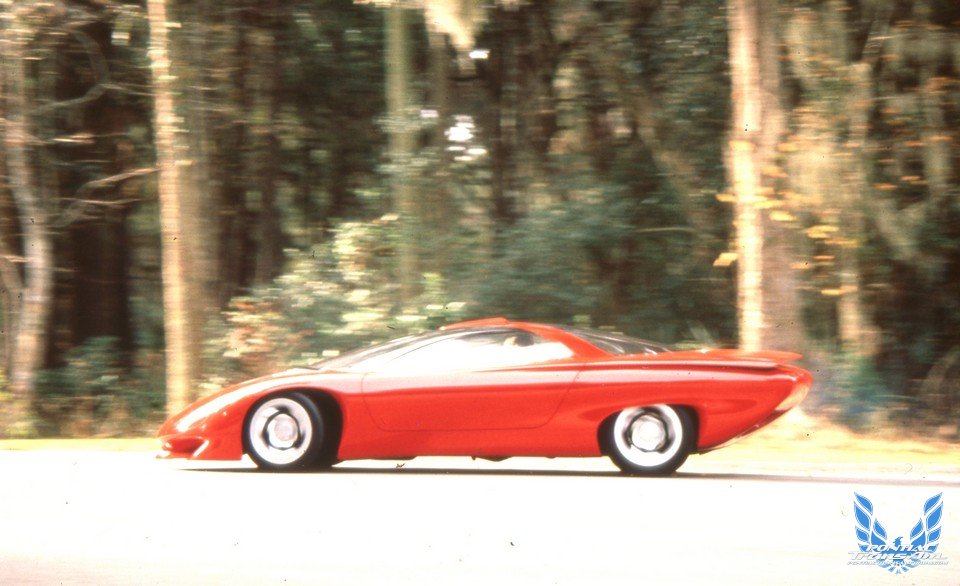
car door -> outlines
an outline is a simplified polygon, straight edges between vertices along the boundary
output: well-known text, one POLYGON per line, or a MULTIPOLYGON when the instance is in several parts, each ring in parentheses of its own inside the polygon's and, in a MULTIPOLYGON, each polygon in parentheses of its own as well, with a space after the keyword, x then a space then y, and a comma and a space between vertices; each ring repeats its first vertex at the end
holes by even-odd
POLYGON ((492 331, 472 332, 441 339, 396 358, 365 375, 362 382, 364 401, 380 429, 395 431, 442 431, 533 428, 543 425, 553 416, 578 373, 578 367, 571 360, 573 353, 563 344, 552 342, 528 332, 509 328, 502 328, 492 331))

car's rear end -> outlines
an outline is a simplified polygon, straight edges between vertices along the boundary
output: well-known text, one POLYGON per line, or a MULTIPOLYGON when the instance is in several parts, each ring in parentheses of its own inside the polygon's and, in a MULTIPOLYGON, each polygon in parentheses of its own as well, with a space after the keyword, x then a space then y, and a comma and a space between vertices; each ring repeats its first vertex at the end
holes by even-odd
POLYGON ((706 429, 702 429, 698 449, 702 452, 715 449, 752 433, 771 423, 801 403, 809 391, 812 383, 812 375, 807 371, 791 363, 802 358, 801 354, 771 351, 749 352, 738 350, 710 350, 690 352, 676 352, 657 356, 661 361, 674 362, 676 367, 684 363, 693 368, 717 369, 725 373, 739 373, 740 377, 728 382, 718 391, 723 397, 745 406, 741 409, 708 409, 700 416, 708 420, 706 429))

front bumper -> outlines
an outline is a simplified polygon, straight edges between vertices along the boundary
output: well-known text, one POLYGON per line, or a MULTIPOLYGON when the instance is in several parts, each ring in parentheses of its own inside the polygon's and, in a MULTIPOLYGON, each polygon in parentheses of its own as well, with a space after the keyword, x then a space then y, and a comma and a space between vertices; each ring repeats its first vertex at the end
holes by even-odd
POLYGON ((157 457, 167 459, 183 458, 192 459, 204 452, 209 443, 202 437, 190 435, 176 435, 161 438, 161 452, 157 457))
POLYGON ((182 432, 175 432, 171 433, 164 429, 159 436, 161 444, 161 450, 157 457, 163 459, 216 460, 240 460, 244 453, 241 437, 241 431, 238 426, 231 426, 214 430, 209 429, 209 424, 201 424, 182 432))

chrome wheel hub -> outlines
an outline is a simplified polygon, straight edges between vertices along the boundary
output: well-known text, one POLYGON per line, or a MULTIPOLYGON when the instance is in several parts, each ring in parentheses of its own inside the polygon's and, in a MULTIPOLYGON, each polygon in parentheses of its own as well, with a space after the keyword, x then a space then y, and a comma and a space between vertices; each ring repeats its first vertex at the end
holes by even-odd
POLYGON ((298 402, 287 397, 278 397, 269 400, 258 406, 251 417, 247 439, 251 450, 264 460, 275 465, 293 464, 302 457, 310 447, 313 431, 313 423, 305 407, 298 402))
POLYGON ((655 468, 668 462, 677 455, 683 443, 683 427, 678 414, 673 408, 667 405, 653 405, 625 409, 619 413, 614 422, 613 433, 614 447, 621 456, 636 466, 643 468, 655 468))
POLYGON ((266 439, 270 446, 280 449, 288 449, 294 446, 300 434, 297 420, 293 417, 286 413, 279 413, 271 418, 266 428, 266 439))
POLYGON ((657 451, 663 447, 668 438, 666 426, 660 418, 650 413, 646 413, 633 420, 629 428, 629 439, 631 444, 635 447, 645 452, 657 451))

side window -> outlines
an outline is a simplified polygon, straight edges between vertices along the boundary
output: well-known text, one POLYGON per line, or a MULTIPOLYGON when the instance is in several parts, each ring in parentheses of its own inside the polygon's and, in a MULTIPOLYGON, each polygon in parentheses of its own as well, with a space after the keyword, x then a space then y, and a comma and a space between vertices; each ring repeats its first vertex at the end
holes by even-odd
POLYGON ((400 356, 390 361, 377 370, 384 372, 447 372, 461 370, 478 370, 532 364, 571 357, 573 353, 564 344, 549 341, 529 332, 518 330, 504 330, 492 332, 480 332, 443 339, 400 356))

